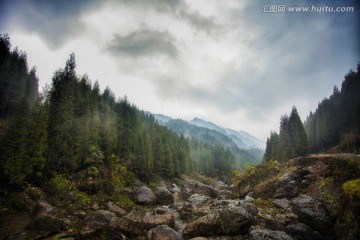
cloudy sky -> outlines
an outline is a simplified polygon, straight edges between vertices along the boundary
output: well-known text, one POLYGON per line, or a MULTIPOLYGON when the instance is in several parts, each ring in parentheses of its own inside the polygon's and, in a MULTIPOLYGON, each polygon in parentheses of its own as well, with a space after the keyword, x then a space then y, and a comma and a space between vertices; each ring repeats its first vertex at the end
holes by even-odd
POLYGON ((125 96, 141 109, 187 120, 198 117, 225 127, 247 131, 263 140, 269 135, 270 130, 278 130, 280 116, 291 111, 292 106, 296 105, 303 121, 311 110, 315 111, 318 101, 331 94, 334 85, 340 86, 345 74, 360 61, 359 30, 359 0, 353 0, 185 0, 0 0, 0 33, 9 33, 12 45, 27 52, 29 66, 36 66, 41 86, 51 81, 54 71, 63 67, 71 52, 76 53, 77 73, 81 75, 86 73, 93 81, 98 80, 102 90, 108 85, 118 98, 125 96), (288 10, 291 6, 320 7, 355 7, 352 13, 319 12, 295 13, 288 10), (279 5, 285 5, 285 12, 280 11, 279 5))

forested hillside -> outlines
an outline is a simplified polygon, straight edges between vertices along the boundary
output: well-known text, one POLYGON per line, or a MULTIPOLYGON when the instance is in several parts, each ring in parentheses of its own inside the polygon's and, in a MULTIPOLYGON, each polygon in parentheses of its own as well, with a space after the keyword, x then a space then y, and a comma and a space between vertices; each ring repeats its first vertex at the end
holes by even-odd
POLYGON ((194 160, 199 171, 204 174, 210 176, 229 174, 231 171, 230 165, 234 169, 238 169, 243 168, 245 164, 256 164, 260 162, 264 151, 258 148, 240 149, 233 140, 226 135, 216 130, 203 127, 200 127, 180 119, 167 119, 167 121, 161 121, 164 117, 159 118, 162 124, 175 132, 179 135, 183 135, 191 140, 190 142, 192 159, 194 160))
POLYGON ((307 134, 309 146, 309 151, 313 153, 325 151, 332 149, 332 151, 341 152, 352 152, 356 153, 360 151, 360 69, 360 63, 357 66, 357 71, 350 70, 346 75, 340 90, 335 85, 332 95, 328 98, 324 98, 319 104, 315 112, 309 114, 304 125, 307 134))
POLYGON ((334 152, 341 152, 358 153, 360 149, 360 64, 358 64, 356 72, 352 70, 346 75, 341 87, 341 91, 335 86, 333 90, 333 94, 328 98, 324 98, 319 104, 315 112, 311 112, 304 123, 302 124, 299 116, 295 107, 293 109, 290 116, 285 115, 281 117, 279 134, 276 132, 271 132, 270 136, 267 140, 266 149, 264 156, 264 161, 275 160, 283 162, 295 157, 302 156, 307 153, 334 152))
POLYGON ((2 126, 0 144, 0 175, 2 187, 21 186, 26 183, 35 184, 41 184, 54 177, 60 176, 67 178, 75 174, 84 185, 89 184, 86 180, 90 177, 100 190, 107 184, 112 186, 121 185, 133 174, 142 181, 150 181, 157 177, 167 178, 171 179, 193 170, 193 164, 191 159, 189 141, 155 122, 153 117, 139 110, 128 102, 126 97, 116 100, 114 95, 108 87, 101 93, 97 81, 93 85, 86 75, 81 76, 76 73, 75 55, 71 54, 64 68, 54 72, 51 87, 37 97, 37 79, 34 69, 27 74, 27 62, 25 53, 19 54, 17 50, 10 52, 10 43, 7 35, 1 35, 1 73, 0 83, 9 88, 1 88, 2 108, 2 119, 9 118, 2 121, 2 126))

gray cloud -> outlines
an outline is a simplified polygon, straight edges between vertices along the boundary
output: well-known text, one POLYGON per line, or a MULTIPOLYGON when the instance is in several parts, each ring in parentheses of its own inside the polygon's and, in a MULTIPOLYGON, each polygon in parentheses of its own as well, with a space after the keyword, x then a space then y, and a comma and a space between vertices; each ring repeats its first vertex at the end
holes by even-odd
POLYGON ((209 34, 215 33, 219 30, 220 26, 216 22, 214 17, 208 17, 204 16, 200 13, 191 9, 184 0, 121 0, 116 3, 126 4, 125 5, 134 7, 143 8, 148 8, 153 9, 160 13, 168 14, 174 17, 187 23, 194 28, 199 31, 205 32, 209 34))
POLYGON ((81 18, 86 13, 90 11, 97 10, 106 5, 115 6, 120 4, 141 9, 153 9, 157 12, 167 14, 185 22, 197 30, 209 33, 215 32, 218 27, 213 17, 206 17, 195 11, 191 10, 184 0, 110 0, 106 1, 90 0, 31 0, 4 0, 0 2, 0 30, 3 31, 8 28, 8 24, 15 25, 30 33, 34 33, 40 36, 51 49, 55 50, 60 48, 70 40, 85 33, 86 27, 81 18))
POLYGON ((137 58, 160 56, 160 55, 169 57, 170 58, 176 58, 178 55, 178 50, 174 42, 174 39, 169 32, 165 31, 160 31, 142 27, 141 29, 130 33, 126 35, 115 34, 112 40, 107 45, 106 49, 111 55, 116 56, 121 56, 137 58))
POLYGON ((5 9, 2 21, 4 23, 0 27, 6 29, 6 24, 10 24, 21 27, 25 31, 38 34, 51 49, 57 49, 61 47, 69 40, 81 35, 85 29, 84 24, 80 21, 81 14, 90 10, 97 8, 102 4, 100 1, 92 0, 79 0, 75 1, 71 0, 54 0, 50 1, 44 0, 20 0, 16 1, 8 0, 4 0, 1 4, 0 9, 5 9))
POLYGON ((181 10, 180 13, 181 17, 182 17, 196 29, 199 31, 203 31, 208 33, 209 34, 213 33, 217 31, 218 31, 219 27, 215 22, 214 18, 209 17, 205 17, 200 14, 197 12, 193 11, 189 11, 181 10))

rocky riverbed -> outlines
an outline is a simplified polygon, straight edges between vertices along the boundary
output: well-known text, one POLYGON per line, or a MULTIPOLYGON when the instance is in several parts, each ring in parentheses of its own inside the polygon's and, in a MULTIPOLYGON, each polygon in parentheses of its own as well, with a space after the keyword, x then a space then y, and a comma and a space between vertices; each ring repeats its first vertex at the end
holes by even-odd
POLYGON ((132 206, 122 206, 109 201, 100 203, 95 201, 74 207, 69 199, 69 209, 52 206, 47 202, 45 194, 40 188, 28 188, 20 194, 28 213, 23 215, 11 214, 3 215, 0 219, 1 239, 142 239, 155 240, 178 239, 191 239, 195 240, 212 239, 217 240, 240 239, 359 239, 360 214, 359 193, 355 186, 350 194, 343 185, 360 178, 359 158, 355 156, 346 156, 321 155, 304 158, 294 159, 283 165, 270 166, 265 173, 260 171, 266 167, 258 167, 254 169, 254 174, 263 174, 257 179, 251 172, 237 179, 232 187, 219 181, 209 185, 185 177, 175 183, 160 183, 160 186, 150 188, 143 184, 139 183, 128 191, 136 205, 132 206), (15 226, 16 218, 19 224, 15 226))

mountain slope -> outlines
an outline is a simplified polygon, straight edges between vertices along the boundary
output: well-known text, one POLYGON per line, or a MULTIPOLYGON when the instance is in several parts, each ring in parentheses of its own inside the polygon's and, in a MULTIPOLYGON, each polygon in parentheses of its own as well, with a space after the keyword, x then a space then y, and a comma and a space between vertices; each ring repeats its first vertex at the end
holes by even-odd
MULTIPOLYGON (((154 114, 154 116, 158 123, 167 127, 179 135, 183 135, 190 139, 194 138, 210 146, 217 146, 219 145, 229 149, 234 156, 236 165, 241 167, 248 163, 256 164, 260 162, 263 154, 263 150, 259 148, 252 142, 249 145, 245 144, 239 136, 240 134, 233 130, 233 134, 229 134, 230 130, 227 130, 216 125, 212 123, 204 121, 200 119, 196 118, 190 122, 178 119, 174 119, 168 120, 168 117, 161 115, 154 114), (164 121, 165 118, 168 121, 164 121)), ((248 144, 250 141, 244 138, 248 144)))
POLYGON ((209 122, 203 120, 198 118, 195 118, 189 122, 192 124, 201 127, 214 130, 227 136, 228 137, 241 149, 257 148, 264 149, 265 147, 265 142, 263 142, 250 134, 244 131, 236 131, 228 128, 224 128, 217 125, 213 123, 209 122))

